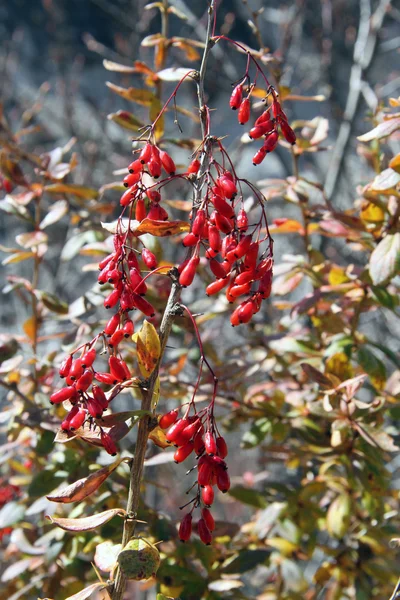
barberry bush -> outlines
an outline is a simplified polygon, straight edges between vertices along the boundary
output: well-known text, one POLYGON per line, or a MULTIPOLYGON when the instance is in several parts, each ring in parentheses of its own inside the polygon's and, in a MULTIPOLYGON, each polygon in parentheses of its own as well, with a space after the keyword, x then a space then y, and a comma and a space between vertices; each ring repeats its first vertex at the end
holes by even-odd
MULTIPOLYGON (((258 51, 219 33, 216 2, 210 1, 205 40, 168 37, 168 18, 185 16, 166 1, 148 5, 161 13, 162 33, 146 36, 141 45, 155 50, 152 66, 138 60, 131 67, 105 60, 106 70, 134 78, 137 87, 108 83, 108 88, 137 108, 114 112, 108 118, 127 132, 126 166, 99 190, 73 183, 80 157, 71 152, 73 142, 38 156, 25 140, 29 130, 11 131, 4 116, 0 162, 3 197, 0 208, 22 224, 15 248, 2 247, 8 272, 4 294, 13 294, 27 315, 21 331, 2 337, 0 383, 7 395, 1 424, 6 434, 0 496, 0 526, 6 564, 1 577, 9 597, 81 600, 91 597, 118 600, 148 593, 164 598, 356 599, 389 599, 397 581, 398 492, 392 481, 396 469, 399 359, 392 342, 373 335, 381 319, 397 319, 400 254, 399 159, 392 149, 400 126, 399 99, 377 107, 359 141, 361 154, 371 169, 371 182, 360 182, 352 208, 342 211, 326 198, 320 184, 301 174, 309 154, 326 150, 327 120, 317 116, 309 121, 291 119, 293 103, 322 99, 300 96, 282 85, 282 65, 263 46, 258 51), (241 77, 227 90, 223 120, 228 135, 233 118, 244 128, 241 158, 233 161, 232 140, 215 132, 215 112, 207 87, 207 61, 217 46, 223 55, 230 47, 241 66, 241 77), (52 227, 68 217, 72 231, 60 254, 73 273, 82 266, 79 256, 94 260, 83 266, 82 286, 89 287, 69 305, 58 291, 41 285, 54 260, 52 227), (286 178, 263 179, 256 174, 276 150, 292 159, 293 174, 286 178), (179 47, 196 66, 171 66, 169 49, 179 47), (274 253, 273 238, 290 238, 299 251, 289 255, 281 242, 274 253), (243 474, 238 467, 248 451, 257 464, 243 474), (187 88, 195 89, 197 109, 186 108, 187 88), (31 266, 21 275, 15 266, 24 263, 31 266), (171 466, 185 462, 186 471, 171 466)), ((258 41, 262 40, 255 13, 252 27, 258 41)))

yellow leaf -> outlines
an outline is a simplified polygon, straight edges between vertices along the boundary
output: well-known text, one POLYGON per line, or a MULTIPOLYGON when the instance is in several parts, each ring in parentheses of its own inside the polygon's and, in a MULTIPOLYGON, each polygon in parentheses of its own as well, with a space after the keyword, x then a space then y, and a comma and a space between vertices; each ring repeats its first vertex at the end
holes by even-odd
POLYGON ((144 377, 148 377, 153 371, 157 363, 160 356, 161 349, 159 337, 154 326, 145 319, 141 329, 138 333, 137 342, 137 355, 140 372, 144 377))
POLYGON ((149 435, 149 439, 153 441, 155 445, 163 449, 164 449, 170 446, 170 445, 166 439, 166 433, 158 426, 153 429, 149 435))
POLYGON ((36 253, 30 252, 25 252, 19 251, 11 255, 2 261, 2 265, 5 265, 17 263, 34 257, 36 253))
POLYGON ((333 267, 330 271, 328 276, 328 280, 330 285, 337 285, 343 283, 345 283, 349 281, 349 279, 346 275, 344 269, 343 269, 339 267, 333 267))
POLYGON ((190 224, 185 221, 165 221, 153 220, 145 218, 140 224, 134 231, 135 235, 139 235, 149 233, 154 236, 159 237, 163 237, 185 232, 190 229, 190 224))
POLYGON ((150 106, 155 98, 153 92, 149 90, 131 87, 125 88, 118 86, 110 82, 106 82, 106 85, 114 92, 125 99, 146 106, 150 106))
POLYGON ((37 323, 35 318, 31 317, 25 321, 23 325, 23 329, 26 335, 33 341, 35 340, 37 328, 37 323))
POLYGON ((304 231, 302 225, 297 220, 288 219, 283 222, 273 223, 269 229, 271 233, 298 233, 303 234, 304 231))
POLYGON ((375 223, 382 223, 384 219, 385 214, 382 208, 372 203, 368 203, 365 208, 362 209, 360 216, 363 221, 375 223))
POLYGON ((44 190, 49 193, 62 194, 70 194, 80 198, 89 199, 93 199, 98 197, 98 193, 95 189, 73 184, 56 183, 46 186, 45 186, 44 190))

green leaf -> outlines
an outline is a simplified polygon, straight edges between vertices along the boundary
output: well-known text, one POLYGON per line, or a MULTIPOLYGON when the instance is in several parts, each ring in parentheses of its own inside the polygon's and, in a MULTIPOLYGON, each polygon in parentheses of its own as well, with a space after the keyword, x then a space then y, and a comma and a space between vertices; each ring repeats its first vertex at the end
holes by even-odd
POLYGON ((399 305, 399 300, 398 296, 391 294, 387 289, 383 287, 371 286, 371 290, 373 297, 384 307, 393 310, 399 305))
POLYGON ((68 304, 60 299, 54 294, 44 291, 36 290, 36 295, 50 311, 59 314, 68 314, 69 308, 68 304))
POLYGON ((376 357, 376 355, 365 346, 361 346, 358 350, 357 355, 358 361, 361 367, 369 376, 374 386, 382 390, 385 384, 387 375, 385 366, 383 362, 376 357))
POLYGON ((224 562, 221 569, 223 573, 231 574, 242 573, 253 569, 262 564, 266 564, 271 552, 268 550, 257 549, 255 550, 244 550, 235 555, 224 562))
POLYGON ((374 285, 379 285, 390 280, 394 276, 399 273, 400 267, 400 232, 393 234, 389 234, 385 236, 371 254, 369 265, 369 272, 374 285))
POLYGON ((265 509, 267 505, 264 495, 257 491, 251 488, 247 488, 243 486, 235 486, 229 489, 229 495, 244 504, 258 508, 262 508, 265 509))
POLYGON ((342 538, 348 530, 350 524, 351 510, 351 500, 349 494, 344 493, 338 496, 330 505, 327 513, 326 524, 327 529, 330 535, 337 538, 342 538))
POLYGON ((264 417, 259 419, 254 423, 249 431, 245 432, 242 438, 242 444, 241 444, 243 448, 251 448, 255 447, 261 443, 265 438, 267 434, 271 432, 271 423, 268 418, 264 417))

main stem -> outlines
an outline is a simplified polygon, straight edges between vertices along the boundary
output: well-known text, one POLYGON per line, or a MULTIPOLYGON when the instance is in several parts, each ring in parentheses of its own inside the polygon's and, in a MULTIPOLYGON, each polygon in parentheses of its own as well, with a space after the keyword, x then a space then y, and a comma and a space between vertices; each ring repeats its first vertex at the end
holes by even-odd
MULTIPOLYGON (((122 539, 123 548, 134 534, 137 514, 140 498, 140 488, 142 477, 148 437, 150 430, 150 417, 146 416, 139 421, 135 453, 131 466, 127 506, 127 517, 124 523, 122 539)), ((142 396, 141 409, 145 411, 151 411, 154 388, 158 378, 160 367, 175 316, 181 313, 181 308, 178 302, 180 297, 181 289, 178 279, 178 274, 173 269, 171 273, 172 285, 160 327, 160 340, 161 350, 159 359, 155 368, 142 390, 142 396)), ((208 21, 206 41, 206 46, 204 51, 200 69, 196 81, 202 134, 204 139, 207 135, 207 112, 205 106, 204 82, 208 57, 213 45, 211 37, 212 33, 215 5, 215 0, 212 0, 208 12, 208 21)), ((208 153, 203 151, 201 159, 201 167, 196 181, 194 185, 194 193, 193 204, 197 203, 201 195, 202 179, 208 167, 208 153)), ((112 600, 122 600, 126 585, 126 578, 119 568, 111 592, 112 600)))

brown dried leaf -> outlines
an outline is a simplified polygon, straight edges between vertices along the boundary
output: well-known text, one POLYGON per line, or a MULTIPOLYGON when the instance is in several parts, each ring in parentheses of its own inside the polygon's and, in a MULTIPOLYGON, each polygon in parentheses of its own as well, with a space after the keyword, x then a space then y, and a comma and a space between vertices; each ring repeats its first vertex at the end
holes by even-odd
POLYGON ((135 230, 135 234, 138 235, 149 233, 157 237, 162 237, 179 234, 188 231, 190 228, 190 224, 185 221, 163 221, 153 220, 146 218, 140 224, 135 230))
POLYGON ((100 486, 108 477, 121 463, 125 459, 118 458, 115 462, 102 468, 86 477, 79 480, 54 494, 48 495, 47 499, 54 502, 67 503, 80 501, 89 496, 100 487, 100 486))
POLYGON ((63 518, 55 516, 46 516, 47 519, 65 531, 77 532, 90 531, 99 527, 111 520, 114 517, 118 515, 122 517, 126 515, 126 511, 121 508, 114 508, 91 516, 74 519, 70 518, 63 518))
POLYGON ((107 87, 120 96, 126 100, 134 102, 141 105, 147 106, 151 105, 155 97, 153 92, 149 90, 131 87, 125 88, 118 86, 110 82, 106 82, 107 87))

